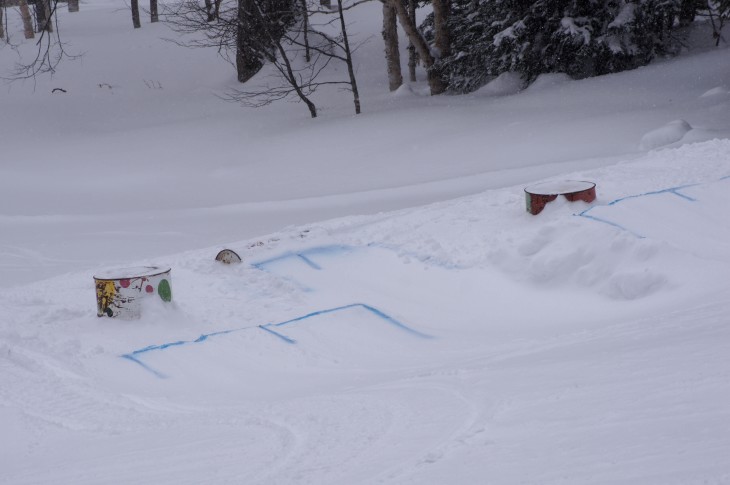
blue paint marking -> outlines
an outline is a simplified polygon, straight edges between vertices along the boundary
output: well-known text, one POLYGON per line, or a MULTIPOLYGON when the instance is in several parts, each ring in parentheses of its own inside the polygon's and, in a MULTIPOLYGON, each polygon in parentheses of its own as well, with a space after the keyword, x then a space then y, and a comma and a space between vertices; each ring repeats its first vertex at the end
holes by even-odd
POLYGON ((411 328, 382 311, 370 305, 359 303, 347 305, 313 312, 287 321, 220 331, 204 334, 194 340, 178 341, 156 345, 151 345, 120 356, 122 358, 132 361, 159 378, 166 378, 167 376, 146 364, 137 357, 142 354, 153 351, 160 351, 173 347, 206 342, 210 337, 257 328, 265 331, 290 344, 297 344, 295 340, 277 331, 273 327, 280 327, 309 319, 318 316, 348 310, 354 308, 362 308, 386 322, 415 336, 429 339, 434 337, 411 328))
POLYGON ((258 269, 264 270, 267 265, 280 261, 297 258, 302 261, 313 269, 318 270, 323 269, 309 256, 323 255, 338 254, 354 250, 354 247, 343 245, 330 245, 311 248, 301 251, 289 251, 275 257, 265 260, 253 263, 252 266, 258 269))
POLYGON ((362 308, 386 322, 396 327, 413 335, 423 338, 433 338, 432 336, 417 331, 400 322, 389 315, 376 308, 366 304, 358 303, 338 307, 314 312, 297 318, 274 324, 267 324, 260 327, 265 330, 270 330, 271 327, 280 327, 305 320, 318 316, 351 309, 354 308, 362 308))
POLYGON ((147 365, 135 357, 131 354, 125 354, 120 356, 120 357, 131 361, 136 363, 146 370, 148 371, 157 377, 163 379, 169 377, 165 375, 147 365))
POLYGON ((679 190, 699 185, 701 184, 689 184, 686 185, 648 192, 624 197, 611 201, 607 205, 611 206, 626 200, 648 196, 654 195, 658 195, 668 193, 684 198, 688 200, 694 201, 696 200, 678 192, 679 190))
MULTIPOLYGON (((627 200, 632 199, 649 196, 669 193, 691 202, 696 202, 696 199, 680 192, 680 190, 701 185, 699 182, 695 184, 690 184, 654 191, 628 196, 616 199, 605 205, 608 206, 612 206, 627 200)), ((645 237, 615 222, 588 214, 595 207, 592 207, 576 215, 582 217, 610 225, 611 226, 627 232, 639 238, 643 238, 645 237)), ((718 179, 720 181, 730 179, 730 175, 718 179)))
POLYGON ((694 198, 679 192, 679 189, 675 189, 668 191, 671 193, 682 198, 687 200, 691 202, 697 202, 697 199, 694 198))
POLYGON ((313 269, 318 270, 322 270, 322 268, 310 259, 303 254, 297 254, 296 256, 301 260, 303 261, 309 266, 313 269))
POLYGON ((290 344, 296 344, 296 340, 290 338, 273 330, 269 328, 269 324, 265 325, 260 325, 259 328, 274 335, 279 338, 290 344))
POLYGON ((638 233, 636 233, 621 225, 608 220, 604 219, 594 216, 586 214, 587 210, 583 212, 576 215, 582 217, 592 220, 606 224, 624 231, 628 232, 633 235, 640 239, 646 238, 638 233))

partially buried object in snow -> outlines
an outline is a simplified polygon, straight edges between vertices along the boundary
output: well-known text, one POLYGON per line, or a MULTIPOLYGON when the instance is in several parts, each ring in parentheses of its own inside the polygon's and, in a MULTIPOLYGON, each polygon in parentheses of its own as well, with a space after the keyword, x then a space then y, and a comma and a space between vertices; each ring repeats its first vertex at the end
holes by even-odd
POLYGON ((105 316, 126 319, 135 319, 141 317, 141 299, 154 296, 158 297, 164 302, 172 302, 170 267, 146 266, 114 269, 101 272, 94 277, 97 301, 97 317, 105 316))
POLYGON ((529 186, 524 189, 526 197, 526 211, 534 215, 539 214, 544 208, 546 204, 556 199, 559 195, 563 195, 567 200, 572 201, 581 200, 589 203, 595 200, 596 196, 595 188, 596 184, 592 182, 582 181, 564 180, 566 181, 557 181, 545 182, 529 186))
POLYGON ((219 252, 214 260, 221 262, 225 264, 232 264, 241 263, 242 261, 241 257, 237 253, 232 250, 228 249, 224 249, 219 252))

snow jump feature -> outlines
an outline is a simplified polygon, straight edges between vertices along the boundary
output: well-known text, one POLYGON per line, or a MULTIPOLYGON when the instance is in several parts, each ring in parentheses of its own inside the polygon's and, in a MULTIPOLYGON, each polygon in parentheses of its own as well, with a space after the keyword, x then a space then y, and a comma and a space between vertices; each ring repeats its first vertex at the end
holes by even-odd
POLYGON ((281 322, 220 331, 204 334, 193 340, 182 340, 156 345, 151 345, 119 356, 122 358, 134 362, 150 373, 159 378, 163 379, 169 376, 157 370, 141 360, 144 354, 157 351, 161 351, 171 348, 207 342, 210 337, 225 335, 247 330, 260 329, 279 338, 288 344, 298 344, 296 340, 282 333, 279 329, 284 326, 288 326, 321 316, 356 309, 362 309, 386 323, 412 336, 430 340, 432 336, 418 331, 410 327, 377 308, 363 303, 355 303, 347 305, 312 312, 305 315, 281 322))
MULTIPOLYGON (((592 220, 606 224, 627 232, 641 239, 646 237, 618 223, 588 213, 600 207, 609 207, 629 200, 658 195, 669 194, 677 196, 689 202, 696 202, 696 199, 680 192, 681 190, 701 185, 703 184, 690 184, 686 185, 674 187, 627 196, 613 200, 604 206, 597 206, 591 207, 576 215, 592 220)), ((722 177, 721 181, 730 177, 722 177)))
POLYGON ((592 207, 576 215, 612 226, 628 233, 640 239, 649 239, 668 243, 674 247, 692 253, 701 254, 705 257, 723 257, 729 249, 730 227, 727 222, 726 208, 730 200, 730 177, 727 176, 714 181, 682 185, 618 198, 604 205, 592 207))
POLYGON ((352 251, 354 248, 350 246, 340 245, 332 245, 328 246, 320 246, 300 251, 290 251, 269 259, 251 264, 253 267, 265 271, 269 265, 279 262, 291 259, 298 259, 314 270, 322 270, 322 267, 312 259, 313 256, 320 255, 335 255, 352 251))
POLYGON ((283 334, 275 329, 313 318, 318 316, 336 312, 344 311, 355 308, 362 308, 385 322, 410 334, 422 338, 432 338, 432 336, 420 332, 407 326, 394 318, 378 309, 366 304, 357 303, 348 305, 310 313, 306 315, 280 323, 261 325, 260 328, 280 338, 286 342, 292 344, 296 344, 296 340, 283 334))

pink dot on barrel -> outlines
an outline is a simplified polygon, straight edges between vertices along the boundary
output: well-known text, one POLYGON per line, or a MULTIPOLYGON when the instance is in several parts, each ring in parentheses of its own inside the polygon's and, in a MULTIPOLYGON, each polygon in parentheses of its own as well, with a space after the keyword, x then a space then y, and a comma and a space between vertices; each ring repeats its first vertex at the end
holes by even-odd
POLYGON ((153 293, 154 289, 153 286, 149 285, 148 284, 145 288, 145 291, 148 293, 153 293))
POLYGON ((130 285, 130 280, 128 279, 121 279, 120 282, 121 287, 126 288, 128 288, 130 285))

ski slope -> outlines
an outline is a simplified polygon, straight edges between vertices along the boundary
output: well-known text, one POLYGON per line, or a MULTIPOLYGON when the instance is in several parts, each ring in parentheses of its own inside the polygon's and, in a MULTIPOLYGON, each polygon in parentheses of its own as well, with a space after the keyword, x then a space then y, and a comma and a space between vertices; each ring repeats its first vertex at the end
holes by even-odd
MULTIPOLYGON (((0 96, 0 405, 0 484, 230 484, 518 484, 677 484, 730 483, 730 353, 730 218, 730 109, 727 49, 706 50, 698 44, 683 56, 625 73, 578 82, 551 75, 517 93, 508 75, 470 96, 426 97, 421 81, 389 95, 377 37, 357 51, 365 114, 354 118, 345 92, 320 92, 321 117, 310 121, 303 107, 287 103, 256 110, 245 110, 215 97, 236 84, 230 68, 209 52, 184 50, 159 38, 172 35, 161 23, 134 32, 121 2, 107 0, 62 17, 70 46, 86 52, 82 61, 63 65, 54 78, 5 86, 0 96), (96 318, 93 275, 112 266, 171 266, 173 303, 147 300, 138 321, 96 318), (570 179, 596 182, 598 199, 590 204, 556 199, 537 217, 525 212, 523 187, 530 182, 570 179), (244 263, 224 266, 213 259, 223 247, 237 251, 244 263), (56 86, 68 88, 65 96, 49 93, 56 86)), ((366 4, 352 11, 352 31, 363 41, 380 29, 379 6, 366 4)), ((0 68, 16 54, 1 48, 0 68)))

